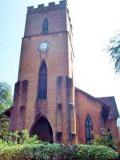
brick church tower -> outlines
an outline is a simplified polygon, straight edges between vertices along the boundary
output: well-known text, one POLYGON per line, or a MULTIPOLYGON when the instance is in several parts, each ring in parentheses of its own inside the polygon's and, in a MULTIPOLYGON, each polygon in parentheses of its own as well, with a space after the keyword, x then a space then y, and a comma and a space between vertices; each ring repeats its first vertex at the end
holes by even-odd
POLYGON ((66 2, 65 0, 58 3, 60 4, 50 3, 47 7, 42 4, 37 7, 39 8, 29 7, 28 8, 26 19, 25 31, 22 43, 20 61, 18 77, 18 81, 15 85, 14 98, 13 106, 11 114, 10 129, 13 130, 17 130, 28 129, 31 134, 37 134, 40 139, 52 142, 61 142, 66 143, 71 142, 75 140, 76 128, 74 97, 75 93, 73 76, 73 66, 74 56, 72 44, 72 27, 71 22, 68 11, 66 2))

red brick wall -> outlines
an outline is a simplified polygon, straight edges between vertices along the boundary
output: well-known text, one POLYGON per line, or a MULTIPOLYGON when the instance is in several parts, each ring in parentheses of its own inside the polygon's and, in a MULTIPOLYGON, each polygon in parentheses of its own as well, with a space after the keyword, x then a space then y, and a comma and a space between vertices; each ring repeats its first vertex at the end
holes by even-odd
MULTIPOLYGON (((44 12, 33 9, 27 15, 25 31, 25 37, 23 38, 21 50, 20 67, 19 66, 18 80, 20 83, 25 80, 28 80, 28 84, 25 104, 22 103, 22 98, 25 94, 21 92, 18 96, 18 100, 14 101, 14 106, 15 110, 13 111, 11 120, 12 120, 11 126, 14 126, 13 129, 22 129, 18 122, 19 110, 20 106, 25 106, 24 124, 23 126, 29 130, 34 123, 36 114, 40 113, 45 116, 48 120, 53 130, 53 136, 54 142, 56 142, 57 124, 57 118, 60 125, 61 125, 59 129, 62 133, 63 136, 62 141, 64 143, 68 141, 68 132, 75 134, 76 132, 76 142, 79 141, 84 144, 86 140, 85 135, 85 121, 88 114, 91 116, 93 124, 93 130, 94 134, 100 134, 100 119, 101 105, 97 102, 81 92, 74 90, 74 80, 73 65, 74 57, 72 45, 72 33, 69 16, 66 7, 61 9, 61 4, 59 9, 56 9, 56 6, 53 7, 53 11, 49 6, 49 10, 44 12), (38 86, 39 72, 40 66, 43 60, 46 62, 48 74, 47 75, 47 99, 42 101, 36 101, 38 92, 38 86), (50 46, 49 50, 45 54, 41 53, 38 49, 38 44, 45 41, 49 42, 50 46), (42 25, 43 21, 47 16, 49 24, 49 33, 44 35, 42 32, 42 25), (58 77, 62 77, 61 90, 60 98, 56 98, 59 96, 57 92, 57 81, 58 77), (61 109, 59 114, 61 117, 59 120, 57 117, 57 108, 58 104, 61 104, 61 109), (71 77, 71 85, 68 87, 66 81, 70 80, 71 77), (72 105, 71 113, 69 113, 68 106, 72 105), (68 130, 68 123, 70 123, 70 130, 68 130), (68 114, 72 117, 68 120, 68 114), (38 107, 36 112, 36 106, 38 107), (74 98, 74 92, 75 92, 75 96, 74 98), (75 105, 73 104, 75 100, 75 105)), ((117 133, 115 123, 117 122, 112 121, 111 125, 115 137, 117 133)))
POLYGON ((114 117, 113 119, 108 119, 108 120, 105 125, 106 129, 110 128, 109 129, 111 130, 113 138, 117 139, 118 137, 119 139, 119 130, 117 126, 117 121, 114 117))
POLYGON ((77 123, 76 121, 77 127, 77 138, 80 143, 86 143, 85 130, 85 121, 88 114, 90 115, 93 123, 93 131, 94 135, 96 135, 100 134, 100 114, 101 108, 100 104, 92 100, 85 95, 78 91, 75 94, 75 101, 76 113, 77 121, 76 119, 77 123))
MULTIPOLYGON (((62 108, 62 126, 63 138, 63 142, 66 142, 68 138, 67 121, 68 120, 66 107, 67 109, 69 103, 75 100, 73 98, 73 92, 71 96, 72 101, 68 102, 66 90, 67 90, 66 82, 67 78, 72 77, 72 65, 72 61, 70 57, 72 48, 70 44, 69 34, 67 30, 67 11, 66 6, 64 9, 60 7, 60 9, 51 10, 47 12, 41 12, 31 14, 27 14, 25 33, 25 35, 22 41, 21 53, 19 70, 18 77, 18 81, 28 80, 29 83, 28 88, 26 106, 25 114, 24 127, 30 130, 35 121, 36 111, 36 104, 39 108, 37 114, 39 114, 39 112, 47 118, 53 130, 53 135, 54 143, 56 140, 56 134, 57 130, 56 115, 57 106, 56 95, 57 95, 56 91, 57 77, 63 77, 62 90, 62 96, 61 100, 62 108), (43 60, 46 62, 48 74, 47 75, 47 99, 42 101, 39 103, 36 101, 38 92, 38 88, 39 72, 40 66, 43 60), (49 42, 50 46, 49 50, 45 54, 41 53, 38 49, 38 44, 45 41, 49 42), (42 25, 43 21, 47 16, 49 24, 49 34, 42 34, 42 25)), ((16 122, 14 129, 21 128, 16 122)), ((15 107, 19 106, 21 102, 18 100, 15 107)), ((23 95, 19 95, 20 100, 23 95)), ((14 113, 13 117, 16 117, 16 113, 14 113)))

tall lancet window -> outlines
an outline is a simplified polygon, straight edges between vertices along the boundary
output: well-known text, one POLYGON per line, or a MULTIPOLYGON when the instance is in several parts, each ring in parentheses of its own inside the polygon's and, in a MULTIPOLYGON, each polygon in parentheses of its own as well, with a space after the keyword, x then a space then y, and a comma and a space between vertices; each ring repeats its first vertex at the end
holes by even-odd
POLYGON ((38 99, 46 99, 47 97, 47 67, 45 61, 43 61, 40 67, 39 76, 38 92, 38 99))
POLYGON ((45 34, 49 33, 48 32, 48 27, 49 23, 48 25, 48 19, 46 17, 43 21, 43 25, 42 32, 45 34))
POLYGON ((85 123, 86 139, 86 143, 90 143, 93 138, 93 125, 92 120, 90 116, 91 115, 87 115, 85 123))

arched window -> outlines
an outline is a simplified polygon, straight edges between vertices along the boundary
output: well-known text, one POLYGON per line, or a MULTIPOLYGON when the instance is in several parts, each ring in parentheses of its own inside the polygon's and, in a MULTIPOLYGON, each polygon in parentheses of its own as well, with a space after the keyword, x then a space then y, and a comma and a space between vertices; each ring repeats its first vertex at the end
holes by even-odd
POLYGON ((86 143, 90 143, 93 138, 93 132, 92 134, 93 130, 93 125, 92 120, 90 116, 91 115, 87 115, 85 123, 86 139, 86 143))
POLYGON ((46 17, 43 21, 43 25, 42 32, 45 34, 49 33, 48 32, 48 19, 46 17))
POLYGON ((46 99, 47 97, 47 67, 45 61, 43 61, 40 67, 39 76, 38 92, 38 99, 46 99))

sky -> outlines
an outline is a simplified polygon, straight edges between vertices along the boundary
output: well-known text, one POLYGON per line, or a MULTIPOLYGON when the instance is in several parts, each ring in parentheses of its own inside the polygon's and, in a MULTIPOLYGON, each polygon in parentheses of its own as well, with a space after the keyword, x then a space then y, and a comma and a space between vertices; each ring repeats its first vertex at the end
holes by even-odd
MULTIPOLYGON (((111 96, 115 96, 115 97, 119 111, 120 111, 120 75, 116 75, 113 68, 113 64, 110 61, 110 57, 105 50, 109 41, 120 29, 120 0, 68 0, 68 7, 70 11, 70 14, 72 21, 74 38, 73 36, 73 44, 75 55, 75 82, 76 86, 90 94, 96 97, 111 96)), ((0 16, 1 14, 0 23, 0 69, 0 81, 5 81, 12 86, 12 91, 17 80, 19 63, 20 52, 21 48, 21 41, 24 34, 25 21, 27 8, 29 6, 33 6, 37 7, 37 5, 43 3, 46 5, 51 1, 60 2, 57 0, 17 0, 8 1, 10 0, 5 0, 1 2, 0 16)))

